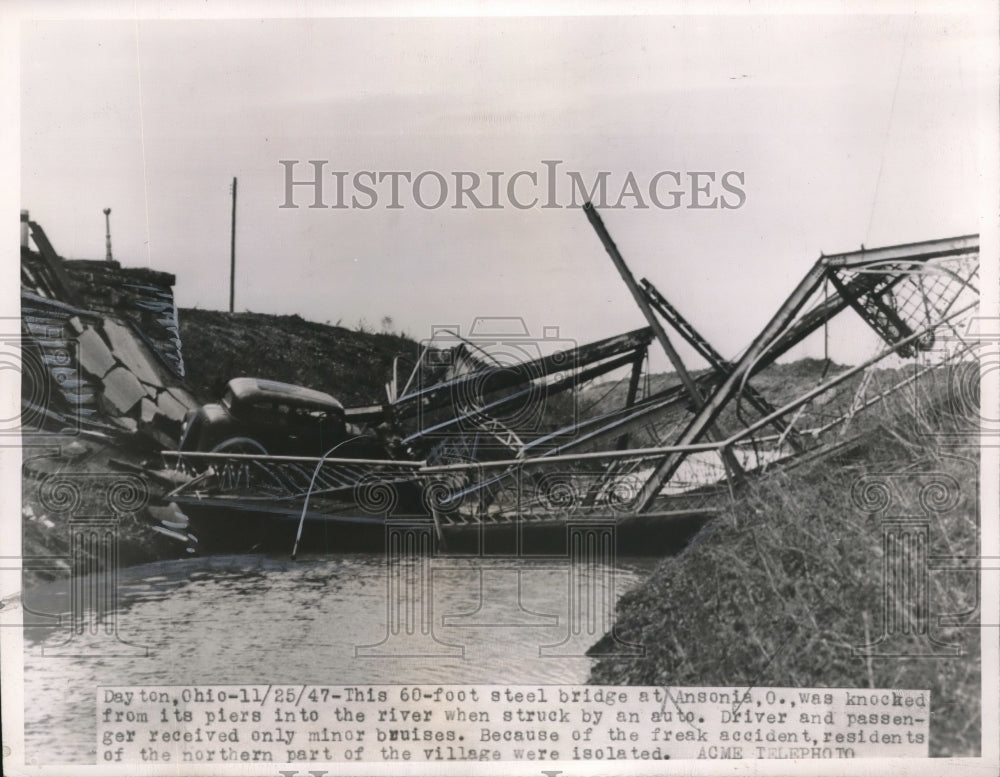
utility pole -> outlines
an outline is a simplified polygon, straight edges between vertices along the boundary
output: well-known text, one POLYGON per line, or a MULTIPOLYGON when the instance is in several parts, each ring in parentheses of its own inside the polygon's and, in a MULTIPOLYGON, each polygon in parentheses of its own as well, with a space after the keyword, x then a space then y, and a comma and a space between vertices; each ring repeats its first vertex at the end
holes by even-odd
POLYGON ((112 253, 110 229, 110 218, 111 208, 104 208, 103 211, 106 221, 106 261, 110 262, 113 261, 112 253))
POLYGON ((235 276, 235 269, 236 265, 235 252, 236 216, 237 186, 237 178, 234 177, 232 183, 232 207, 231 230, 231 261, 230 284, 229 309, 230 314, 234 312, 235 276))

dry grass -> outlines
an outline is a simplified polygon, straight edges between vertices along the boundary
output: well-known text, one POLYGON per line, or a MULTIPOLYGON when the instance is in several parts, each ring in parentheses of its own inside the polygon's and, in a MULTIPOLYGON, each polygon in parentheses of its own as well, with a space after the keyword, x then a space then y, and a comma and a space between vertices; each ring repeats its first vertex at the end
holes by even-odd
MULTIPOLYGON (((873 641, 883 630, 883 598, 892 602, 897 592, 883 586, 883 517, 927 516, 930 555, 978 556, 978 458, 972 434, 943 441, 939 433, 969 428, 970 419, 950 416, 945 396, 923 404, 919 414, 905 396, 880 412, 884 422, 865 434, 863 447, 836 461, 827 458, 788 472, 775 472, 750 484, 730 509, 702 531, 684 552, 663 562, 648 582, 623 596, 619 604, 617 633, 627 641, 642 644, 647 654, 639 659, 608 657, 596 663, 590 680, 595 683, 694 686, 729 685, 930 689, 932 703, 930 753, 935 756, 979 754, 980 744, 980 646, 977 575, 969 572, 929 571, 929 633, 941 643, 959 645, 962 655, 866 657, 853 649, 873 641), (892 503, 881 513, 863 509, 851 497, 873 479, 890 483, 892 503), (955 505, 931 514, 920 505, 920 494, 933 480, 949 484, 955 505), (944 626, 938 616, 968 612, 959 626, 944 626)), ((913 652, 917 643, 895 640, 884 645, 898 653, 913 652)), ((931 500, 943 492, 923 492, 931 500)))

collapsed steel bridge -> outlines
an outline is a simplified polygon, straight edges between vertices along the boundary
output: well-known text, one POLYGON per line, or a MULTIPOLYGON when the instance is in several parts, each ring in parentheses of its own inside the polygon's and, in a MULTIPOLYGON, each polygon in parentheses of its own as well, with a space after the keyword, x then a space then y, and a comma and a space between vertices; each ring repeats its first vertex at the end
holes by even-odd
POLYGON ((358 523, 375 522, 414 511, 432 515, 438 527, 542 522, 567 518, 689 515, 713 510, 751 473, 799 462, 845 447, 854 419, 902 390, 956 374, 978 379, 977 341, 966 329, 978 305, 978 235, 971 235, 821 256, 743 352, 727 360, 647 278, 636 280, 592 205, 584 211, 649 326, 593 343, 540 352, 545 343, 516 332, 505 334, 508 349, 530 358, 498 359, 476 339, 450 330, 427 342, 404 382, 395 366, 385 405, 357 412, 355 416, 384 419, 400 453, 397 461, 372 461, 222 453, 165 453, 168 463, 199 473, 167 497, 188 506, 221 507, 358 523), (882 346, 863 364, 822 374, 811 389, 768 378, 778 359, 849 309, 879 336, 882 346), (677 382, 657 386, 646 370, 650 348, 659 346, 674 366, 677 382), (680 357, 674 339, 678 337, 704 364, 694 371, 680 357), (616 372, 627 374, 617 382, 592 383, 616 372))

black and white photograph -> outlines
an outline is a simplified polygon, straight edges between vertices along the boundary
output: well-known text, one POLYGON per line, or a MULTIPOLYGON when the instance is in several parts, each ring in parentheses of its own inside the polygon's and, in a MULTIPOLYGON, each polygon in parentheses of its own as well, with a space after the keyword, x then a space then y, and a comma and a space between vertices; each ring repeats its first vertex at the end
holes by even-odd
POLYGON ((6 179, 0 353, 0 636, 3 772, 12 775, 464 775, 994 773, 1000 766, 1000 321, 998 5, 988 2, 340 3, 37 2, 0 8, 6 179))

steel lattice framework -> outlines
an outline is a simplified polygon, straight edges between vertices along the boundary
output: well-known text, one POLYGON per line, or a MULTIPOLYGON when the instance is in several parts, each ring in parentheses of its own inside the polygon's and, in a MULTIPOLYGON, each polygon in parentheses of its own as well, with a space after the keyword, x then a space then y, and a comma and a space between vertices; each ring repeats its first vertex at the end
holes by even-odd
POLYGON ((650 326, 593 343, 507 363, 493 362, 472 343, 450 334, 450 344, 428 342, 401 390, 394 378, 385 410, 412 460, 376 461, 227 454, 165 453, 169 462, 195 474, 168 497, 184 504, 239 506, 250 510, 307 511, 350 520, 381 520, 413 509, 433 516, 437 526, 564 520, 575 517, 666 516, 709 511, 750 473, 815 457, 851 444, 847 432, 856 417, 899 391, 951 369, 978 376, 975 340, 964 332, 978 305, 979 237, 972 235, 821 256, 750 344, 734 359, 722 356, 648 279, 635 281, 596 212, 588 204, 585 211, 650 326), (863 318, 885 345, 865 363, 831 374, 800 395, 767 396, 752 383, 788 351, 848 309, 863 318), (557 395, 573 396, 592 380, 629 367, 623 403, 575 415, 566 423, 541 423, 557 395), (642 390, 647 352, 656 339, 673 363, 681 383, 654 390, 642 390), (706 368, 691 373, 680 359, 670 337, 680 337, 705 361, 706 368), (891 356, 901 366, 885 367, 891 356))

